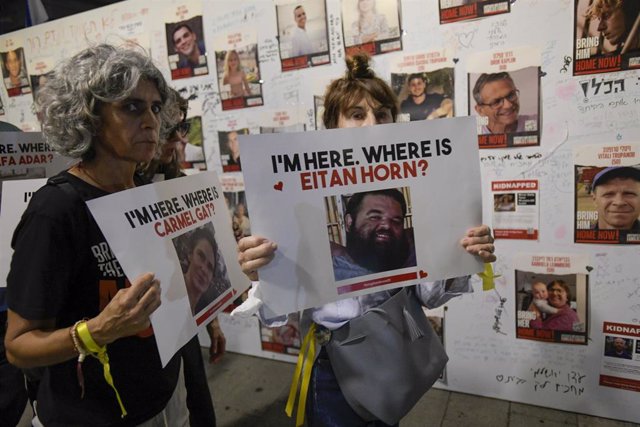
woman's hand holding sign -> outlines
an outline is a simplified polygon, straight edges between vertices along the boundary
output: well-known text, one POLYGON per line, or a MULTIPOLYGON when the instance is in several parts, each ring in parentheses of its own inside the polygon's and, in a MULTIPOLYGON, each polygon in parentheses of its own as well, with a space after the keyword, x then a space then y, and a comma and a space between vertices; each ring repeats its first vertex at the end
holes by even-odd
POLYGON ((273 259, 277 246, 275 243, 261 236, 248 236, 241 239, 238 243, 238 252, 239 250, 238 260, 244 273, 253 281, 258 280, 257 270, 266 265, 273 259))
POLYGON ((477 256, 482 259, 483 262, 488 263, 496 261, 497 257, 494 255, 495 247, 493 243, 494 239, 492 236, 490 227, 486 225, 472 228, 467 231, 466 236, 462 239, 460 243, 467 252, 477 256))
POLYGON ((120 338, 137 334, 150 326, 150 315, 161 305, 161 298, 160 283, 152 273, 145 273, 136 278, 128 288, 119 290, 98 316, 87 321, 87 325, 95 341, 100 345, 108 344, 120 338))

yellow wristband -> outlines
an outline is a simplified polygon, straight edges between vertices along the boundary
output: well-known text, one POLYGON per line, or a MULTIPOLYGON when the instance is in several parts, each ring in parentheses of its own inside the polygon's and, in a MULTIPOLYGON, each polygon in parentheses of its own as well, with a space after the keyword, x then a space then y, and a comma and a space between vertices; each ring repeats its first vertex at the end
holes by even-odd
POLYGON ((92 337, 88 329, 86 320, 81 322, 79 322, 76 328, 77 333, 85 348, 89 351, 93 353, 100 353, 106 350, 106 346, 99 347, 92 337))
POLYGON ((86 321, 81 321, 77 326, 76 331, 80 340, 84 346, 93 356, 97 358, 103 366, 103 373, 105 380, 115 392, 117 400, 121 410, 121 417, 124 418, 127 414, 127 413, 120 396, 115 386, 110 370, 109 360, 106 345, 99 347, 92 337, 88 329, 86 321))

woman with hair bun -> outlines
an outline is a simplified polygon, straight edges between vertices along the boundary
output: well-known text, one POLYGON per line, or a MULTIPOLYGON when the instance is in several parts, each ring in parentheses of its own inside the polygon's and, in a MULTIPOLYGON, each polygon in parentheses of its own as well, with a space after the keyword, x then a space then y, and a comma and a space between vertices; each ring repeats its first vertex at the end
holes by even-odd
MULTIPOLYGON (((397 288, 340 300, 304 311, 301 322, 302 327, 315 323, 316 337, 321 347, 313 365, 306 404, 307 423, 311 427, 325 426, 342 427, 382 427, 397 424, 397 419, 390 425, 377 418, 371 414, 382 408, 356 406, 352 397, 346 397, 334 371, 335 363, 326 348, 331 340, 326 338, 349 330, 355 320, 385 303, 398 293, 397 288)), ((364 53, 347 59, 347 71, 343 77, 333 81, 325 91, 323 120, 326 128, 348 128, 369 126, 394 122, 398 113, 397 99, 390 87, 372 71, 369 65, 369 59, 364 53)), ((463 293, 472 291, 468 276, 419 284, 407 292, 410 298, 414 298, 425 307, 434 308, 463 293)), ((276 244, 261 236, 248 236, 239 241, 239 260, 244 272, 255 281, 257 277, 256 270, 270 262, 277 248, 276 244)), ((460 242, 464 249, 485 262, 495 262, 493 239, 489 227, 484 225, 470 229, 460 242)), ((396 394, 396 390, 382 379, 388 373, 379 371, 371 376, 379 384, 368 393, 379 395, 382 406, 390 405, 388 397, 396 394)), ((250 298, 236 311, 240 316, 256 313, 262 304, 260 300, 260 288, 258 284, 250 293, 250 298)), ((361 379, 347 375, 341 378, 341 384, 360 383, 361 379)), ((265 319, 272 326, 279 326, 284 322, 280 319, 265 319)), ((383 351, 394 352, 398 349, 386 347, 383 351)), ((430 359, 430 354, 425 354, 423 358, 425 363, 430 359)), ((401 417, 413 406, 413 401, 401 417)), ((395 412, 400 412, 395 408, 390 408, 395 412)))

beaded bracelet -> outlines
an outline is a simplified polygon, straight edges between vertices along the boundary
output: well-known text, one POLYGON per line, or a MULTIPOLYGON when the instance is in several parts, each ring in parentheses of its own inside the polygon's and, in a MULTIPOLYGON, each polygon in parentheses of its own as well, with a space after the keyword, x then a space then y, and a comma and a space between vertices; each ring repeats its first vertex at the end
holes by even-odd
POLYGON ((80 343, 77 334, 77 328, 79 324, 86 320, 80 320, 75 323, 69 330, 74 346, 76 352, 78 356, 76 367, 76 372, 78 381, 81 391, 81 400, 84 396, 85 389, 84 384, 84 380, 82 368, 82 364, 85 358, 86 358, 87 352, 84 347, 80 343))

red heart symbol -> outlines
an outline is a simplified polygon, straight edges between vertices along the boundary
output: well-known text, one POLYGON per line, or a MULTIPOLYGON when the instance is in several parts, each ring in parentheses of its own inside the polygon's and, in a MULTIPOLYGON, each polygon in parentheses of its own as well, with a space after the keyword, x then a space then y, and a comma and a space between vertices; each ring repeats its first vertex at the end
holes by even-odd
POLYGON ((282 191, 283 187, 283 183, 282 181, 278 181, 273 187, 276 191, 282 191))
POLYGON ((428 273, 423 270, 420 270, 419 273, 419 277, 422 279, 426 278, 428 275, 428 273))

